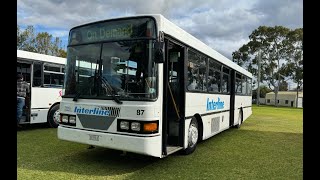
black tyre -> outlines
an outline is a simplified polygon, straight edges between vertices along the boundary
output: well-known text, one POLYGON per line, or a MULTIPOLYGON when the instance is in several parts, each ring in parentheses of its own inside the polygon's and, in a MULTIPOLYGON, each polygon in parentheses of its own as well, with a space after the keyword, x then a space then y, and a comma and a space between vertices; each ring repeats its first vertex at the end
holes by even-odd
POLYGON ((185 154, 190 154, 195 151, 199 137, 199 132, 198 125, 197 121, 195 117, 193 117, 189 126, 188 133, 188 147, 182 152, 185 154))
POLYGON ((238 122, 239 122, 236 126, 236 128, 240 128, 241 125, 243 121, 243 114, 242 109, 240 109, 238 118, 238 122))
POLYGON ((60 105, 58 104, 57 104, 53 106, 50 110, 48 114, 48 119, 47 119, 49 126, 53 128, 57 128, 59 124, 59 120, 60 116, 59 109, 60 105))

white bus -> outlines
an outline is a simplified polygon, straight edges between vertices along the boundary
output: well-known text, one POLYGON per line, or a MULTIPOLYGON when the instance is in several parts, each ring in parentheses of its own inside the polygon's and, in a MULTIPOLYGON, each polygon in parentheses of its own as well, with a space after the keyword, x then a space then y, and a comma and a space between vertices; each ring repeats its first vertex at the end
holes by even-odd
POLYGON ((20 124, 48 123, 51 127, 56 128, 59 124, 59 107, 61 99, 62 93, 62 89, 64 81, 64 71, 66 60, 66 58, 51 56, 42 54, 19 50, 17 50, 17 74, 22 74, 25 80, 30 86, 30 92, 27 96, 25 105, 23 109, 23 115, 20 124))
POLYGON ((60 124, 58 128, 58 138, 64 140, 162 158, 178 151, 189 154, 194 151, 198 142, 209 138, 231 127, 239 127, 252 113, 251 85, 252 74, 203 43, 162 16, 163 15, 145 15, 104 20, 75 27, 70 30, 67 54, 66 75, 64 84, 65 90, 60 107, 60 124))

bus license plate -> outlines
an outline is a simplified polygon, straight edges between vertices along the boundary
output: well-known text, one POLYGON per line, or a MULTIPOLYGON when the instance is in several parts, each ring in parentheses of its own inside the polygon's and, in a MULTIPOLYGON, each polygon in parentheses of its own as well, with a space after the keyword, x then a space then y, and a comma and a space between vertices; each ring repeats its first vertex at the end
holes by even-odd
POLYGON ((99 141, 99 135, 93 135, 89 134, 89 140, 98 141, 99 141))

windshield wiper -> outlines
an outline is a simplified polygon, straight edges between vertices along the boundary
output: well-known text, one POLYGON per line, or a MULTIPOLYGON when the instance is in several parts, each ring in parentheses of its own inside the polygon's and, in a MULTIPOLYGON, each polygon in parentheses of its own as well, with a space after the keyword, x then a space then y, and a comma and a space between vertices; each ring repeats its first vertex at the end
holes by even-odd
POLYGON ((73 101, 77 101, 79 97, 81 94, 81 93, 77 91, 75 97, 74 96, 73 101))
POLYGON ((112 95, 114 101, 118 103, 118 104, 122 104, 123 102, 119 100, 117 96, 116 97, 116 92, 115 90, 110 84, 107 79, 102 76, 101 77, 102 86, 112 95))
MULTIPOLYGON (((76 89, 76 93, 74 99, 73 97, 73 101, 77 101, 80 95, 81 95, 80 91, 77 91, 76 89)), ((78 83, 77 84, 78 78, 78 71, 76 70, 74 71, 76 78, 75 76, 76 82, 77 85, 78 83)))

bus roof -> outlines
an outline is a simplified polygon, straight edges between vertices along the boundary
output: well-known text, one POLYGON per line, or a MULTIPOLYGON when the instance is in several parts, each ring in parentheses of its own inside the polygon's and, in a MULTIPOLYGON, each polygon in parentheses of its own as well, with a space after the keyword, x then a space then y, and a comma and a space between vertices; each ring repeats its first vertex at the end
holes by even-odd
MULTIPOLYGON (((221 54, 204 43, 195 37, 176 25, 164 17, 163 15, 159 14, 140 14, 140 15, 121 17, 109 19, 107 20, 114 20, 127 18, 142 17, 154 17, 156 20, 158 31, 162 31, 167 34, 186 44, 191 47, 196 49, 201 52, 211 57, 225 65, 251 78, 252 78, 252 74, 226 57, 221 54)), ((91 24, 92 22, 73 27, 76 28, 85 25, 91 24)), ((95 21, 98 22, 103 22, 104 20, 100 21, 95 21)))
POLYGON ((66 61, 66 58, 59 57, 48 55, 37 53, 26 51, 21 50, 17 50, 17 58, 23 59, 30 60, 30 59, 35 61, 48 62, 52 63, 61 64, 65 65, 66 61))
POLYGON ((243 68, 224 56, 201 41, 181 28, 176 25, 170 21, 160 14, 155 14, 150 16, 154 17, 157 21, 158 30, 163 32, 169 35, 190 46, 207 55, 211 57, 225 65, 251 78, 252 78, 252 74, 243 68))

